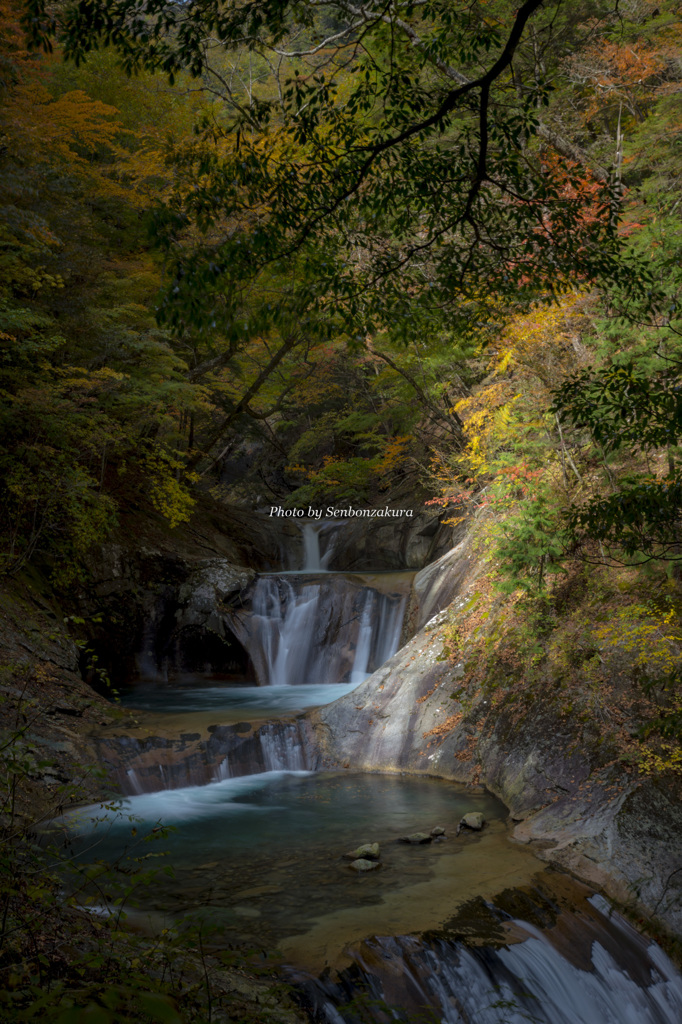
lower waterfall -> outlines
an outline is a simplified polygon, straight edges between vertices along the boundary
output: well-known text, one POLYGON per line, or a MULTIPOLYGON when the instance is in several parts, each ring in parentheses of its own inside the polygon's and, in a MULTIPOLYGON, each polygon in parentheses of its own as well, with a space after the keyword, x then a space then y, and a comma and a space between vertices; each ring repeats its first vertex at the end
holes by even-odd
POLYGON ((99 739, 97 743, 101 760, 111 778, 116 780, 120 791, 126 796, 204 786, 213 782, 270 771, 314 771, 319 765, 319 758, 307 735, 305 723, 300 719, 288 720, 275 720, 258 723, 239 722, 209 726, 205 732, 182 731, 179 735, 138 737, 129 735, 99 739))
POLYGON ((622 918, 611 913, 606 902, 595 896, 591 902, 602 912, 594 915, 594 939, 580 947, 580 923, 573 914, 565 924, 578 925, 573 956, 564 956, 546 933, 521 920, 509 922, 517 931, 516 941, 500 948, 469 947, 460 942, 409 936, 370 939, 355 954, 355 967, 342 973, 340 981, 302 981, 318 1020, 331 1024, 380 1024, 388 1019, 446 1024, 604 1024, 671 1024, 682 1019, 682 977, 656 943, 647 943, 622 918), (577 952, 583 961, 575 962, 577 952))

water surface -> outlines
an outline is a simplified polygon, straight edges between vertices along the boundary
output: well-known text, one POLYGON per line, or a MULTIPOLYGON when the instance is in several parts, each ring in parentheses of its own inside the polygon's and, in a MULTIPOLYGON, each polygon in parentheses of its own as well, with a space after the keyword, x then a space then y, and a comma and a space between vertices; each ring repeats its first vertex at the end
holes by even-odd
POLYGON ((126 872, 137 870, 133 858, 153 852, 159 863, 173 867, 174 877, 163 875, 144 889, 143 909, 161 920, 194 913, 227 931, 234 941, 258 941, 272 948, 283 944, 293 962, 316 963, 324 946, 325 962, 337 958, 348 938, 361 938, 375 931, 434 927, 468 895, 487 887, 492 895, 507 877, 517 876, 521 859, 524 879, 540 867, 534 857, 506 842, 505 807, 492 796, 432 778, 341 773, 268 772, 201 786, 145 794, 125 799, 116 811, 93 805, 69 816, 71 829, 80 833, 78 846, 82 860, 120 861, 126 872), (381 846, 381 868, 363 875, 352 872, 342 855, 362 843, 377 841, 381 846), (446 841, 413 847, 397 842, 399 836, 436 827, 446 828, 446 841), (490 823, 481 834, 467 833, 455 838, 456 825, 465 812, 480 809, 490 823), (150 844, 144 840, 159 822, 173 826, 173 833, 150 844), (294 940, 310 932, 315 940, 294 940))

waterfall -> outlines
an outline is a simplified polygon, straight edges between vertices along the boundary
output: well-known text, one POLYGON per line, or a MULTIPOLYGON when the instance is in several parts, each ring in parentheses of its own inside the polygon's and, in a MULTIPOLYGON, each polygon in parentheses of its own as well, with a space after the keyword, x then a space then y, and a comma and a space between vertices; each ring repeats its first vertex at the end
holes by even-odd
POLYGON ((135 769, 133 768, 128 768, 125 773, 125 778, 124 791, 127 790, 130 794, 139 795, 144 792, 144 788, 135 769))
POLYGON ((262 659, 267 667, 265 682, 269 685, 280 686, 302 682, 305 675, 309 652, 302 640, 313 633, 319 602, 319 586, 305 586, 298 594, 291 582, 273 577, 262 577, 258 582, 253 597, 253 624, 262 649, 262 659))
POLYGON ((304 548, 304 557, 303 572, 316 572, 322 569, 322 565, 320 549, 320 537, 319 530, 315 524, 307 523, 302 526, 302 533, 304 548))
POLYGON ((343 527, 343 523, 329 522, 306 522, 301 525, 301 530, 303 545, 303 564, 301 571, 305 573, 324 572, 329 570, 329 565, 336 550, 336 541, 339 531, 343 527))
POLYGON ((281 723, 267 723, 259 732, 259 736, 264 763, 266 771, 303 771, 309 769, 311 762, 296 723, 288 723, 288 728, 284 728, 281 723))
POLYGON ((372 592, 368 591, 363 610, 356 642, 355 655, 350 677, 350 683, 359 683, 366 679, 371 650, 372 636, 372 614, 374 602, 372 592))
MULTIPOLYGON (((349 911, 360 915, 344 948, 354 960, 350 968, 314 977, 292 969, 293 982, 302 988, 316 1020, 328 1024, 386 1024, 388 1020, 470 1024, 675 1024, 682 1020, 682 979, 660 948, 641 937, 596 897, 569 911, 551 894, 532 903, 541 884, 533 873, 531 887, 477 896, 461 906, 478 903, 490 911, 492 924, 479 921, 479 908, 444 923, 449 896, 437 889, 431 906, 425 884, 447 868, 448 847, 400 844, 399 835, 444 821, 453 847, 457 823, 472 797, 459 809, 451 791, 430 815, 433 798, 426 790, 411 798, 407 784, 396 796, 386 787, 375 794, 339 771, 338 786, 316 789, 325 762, 306 718, 293 716, 301 690, 311 696, 305 707, 331 700, 362 681, 397 651, 413 574, 336 572, 329 569, 341 531, 338 523, 311 521, 286 534, 295 541, 282 557, 304 562, 302 568, 261 575, 254 583, 238 585, 242 607, 208 594, 209 622, 196 645, 200 656, 215 623, 237 637, 252 661, 261 687, 186 688, 177 707, 167 686, 157 735, 147 723, 135 736, 105 734, 96 739, 102 760, 126 796, 119 806, 91 807, 66 816, 82 831, 112 823, 112 864, 129 841, 131 816, 155 828, 159 819, 178 824, 177 862, 192 894, 198 880, 220 865, 219 900, 209 904, 212 916, 223 900, 225 927, 235 929, 235 908, 253 913, 236 922, 241 930, 261 918, 283 938, 310 930, 311 944, 329 935, 329 963, 333 963, 336 930, 349 911), (342 851, 375 837, 382 844, 382 869, 364 879, 350 871, 342 851), (409 908, 426 902, 437 931, 416 935, 412 918, 396 920, 390 893, 404 885, 397 898, 409 908), (543 930, 515 916, 530 903, 543 930), (253 908, 242 903, 268 893, 285 893, 253 908), (352 949, 356 935, 373 935, 352 949), (419 891, 409 903, 413 876, 419 891), (203 708, 194 720, 186 711, 203 708), (246 868, 254 878, 241 880, 246 868)), ((151 619, 138 664, 142 676, 160 681, 151 619)), ((452 889, 466 888, 466 846, 456 852, 452 889)), ((488 884, 489 862, 474 846, 472 863, 482 862, 483 884, 488 884)), ((262 941, 257 930, 248 941, 262 941)))
POLYGON ((360 682, 390 657, 398 649, 410 578, 374 577, 375 586, 368 585, 364 578, 342 573, 326 573, 317 577, 282 575, 262 575, 255 584, 250 607, 234 610, 230 625, 251 657, 260 684, 278 687, 304 684, 360 682))
POLYGON ((272 720, 253 727, 232 724, 212 726, 207 739, 197 735, 188 741, 187 733, 175 739, 160 736, 141 739, 129 736, 101 738, 98 742, 100 756, 125 796, 138 796, 152 792, 169 791, 206 785, 212 782, 274 771, 314 771, 318 766, 319 757, 315 748, 309 741, 305 725, 301 720, 272 720))
MULTIPOLYGON (((265 723, 246 740, 227 753, 214 772, 213 781, 223 781, 229 778, 237 778, 265 772, 294 772, 315 770, 317 766, 317 755, 309 747, 302 732, 302 727, 298 721, 288 722, 273 721, 265 723)), ((233 738, 227 733, 228 746, 232 744, 233 738)))
POLYGON ((404 593, 401 597, 398 607, 393 607, 387 602, 379 602, 378 619, 374 634, 375 646, 373 653, 373 664, 375 668, 379 667, 395 654, 399 648, 402 629, 408 597, 408 593, 404 593))
POLYGON ((135 657, 138 672, 141 678, 149 680, 165 679, 159 671, 155 647, 157 623, 151 615, 145 622, 140 650, 135 657))
POLYGON ((589 901, 603 912, 591 920, 572 912, 562 915, 573 933, 564 956, 561 937, 517 919, 509 922, 516 932, 517 940, 497 949, 490 946, 470 946, 451 940, 409 936, 367 939, 354 955, 355 965, 342 973, 338 982, 297 978, 303 985, 318 1019, 330 1024, 353 1024, 414 1019, 437 1020, 442 1024, 599 1024, 677 1024, 682 1018, 682 977, 659 946, 642 938, 598 896, 589 901))

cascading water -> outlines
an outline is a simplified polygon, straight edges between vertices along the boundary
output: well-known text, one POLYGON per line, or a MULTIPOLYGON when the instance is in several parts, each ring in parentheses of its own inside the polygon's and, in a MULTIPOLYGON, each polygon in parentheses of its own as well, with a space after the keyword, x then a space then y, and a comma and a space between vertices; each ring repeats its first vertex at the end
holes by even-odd
POLYGON ((337 696, 327 687, 343 683, 357 685, 397 651, 413 573, 349 573, 334 571, 329 568, 342 527, 339 523, 307 522, 300 525, 304 564, 301 569, 263 575, 256 581, 248 606, 231 611, 230 627, 249 653, 260 685, 271 687, 310 686, 327 688, 319 695, 324 698, 310 703, 325 703, 337 696))
POLYGON ((230 628, 249 653, 260 685, 156 690, 157 721, 180 723, 180 737, 152 736, 148 722, 141 737, 108 738, 105 759, 129 796, 119 809, 88 809, 73 821, 90 845, 93 828, 102 829, 96 856, 116 862, 130 842, 130 815, 153 830, 160 819, 178 828, 165 840, 177 879, 149 886, 146 906, 157 915, 208 914, 232 940, 281 949, 291 965, 315 975, 296 975, 319 1021, 335 1024, 416 1020, 455 1024, 677 1024, 682 1018, 682 979, 660 951, 622 923, 612 924, 605 904, 589 908, 584 897, 540 928, 510 913, 495 941, 461 942, 467 926, 451 935, 429 932, 468 900, 490 907, 496 895, 515 886, 534 887, 545 868, 528 852, 508 844, 503 809, 493 798, 435 779, 319 772, 319 757, 307 740, 306 721, 293 713, 348 692, 397 651, 412 575, 333 572, 335 546, 344 533, 337 523, 301 523, 302 568, 261 575, 244 607, 227 612, 230 628), (354 875, 342 858, 346 850, 369 840, 381 843, 383 870, 354 875), (490 823, 480 835, 455 837, 456 822, 468 810, 482 810, 490 823), (414 846, 396 842, 400 835, 437 826, 446 826, 447 840, 414 846), (581 952, 581 964, 559 941, 566 933, 581 952), (352 950, 353 967, 341 969, 345 948, 352 950))
POLYGON ((336 551, 339 540, 342 536, 342 532, 346 524, 333 521, 329 522, 321 521, 319 522, 306 522, 301 525, 301 534, 303 549, 303 565, 301 571, 305 573, 314 573, 328 570, 336 551))
POLYGON ((195 685, 143 686, 123 698, 134 708, 156 712, 159 734, 151 737, 147 727, 142 735, 100 739, 100 755, 126 795, 177 789, 276 769, 297 771, 317 767, 316 755, 291 716, 346 694, 397 651, 413 573, 362 574, 338 572, 328 569, 344 524, 323 522, 300 523, 300 543, 292 545, 304 563, 300 569, 263 574, 244 593, 244 606, 222 612, 230 633, 239 640, 250 657, 259 685, 196 686, 196 677, 186 681, 195 685), (235 731, 246 720, 248 735, 235 731), (177 725, 182 722, 182 731, 177 738, 177 725), (212 735, 203 735, 208 725, 212 735))
POLYGON ((256 583, 250 608, 233 611, 231 627, 249 653, 261 685, 280 687, 296 685, 334 684, 345 682, 359 683, 398 649, 411 574, 384 574, 373 577, 328 572, 322 575, 263 575, 256 583))
POLYGON ((573 950, 561 952, 561 935, 555 936, 551 928, 545 932, 522 920, 510 920, 509 927, 516 933, 508 945, 495 948, 430 937, 375 938, 364 943, 354 954, 355 968, 345 971, 336 984, 325 980, 304 983, 317 1018, 327 1024, 382 1024, 389 1019, 429 1021, 440 1024, 658 1024, 672 1024, 682 1019, 682 977, 658 945, 644 940, 598 896, 590 900, 594 908, 585 921, 573 912, 562 914, 561 931, 572 931, 573 950))

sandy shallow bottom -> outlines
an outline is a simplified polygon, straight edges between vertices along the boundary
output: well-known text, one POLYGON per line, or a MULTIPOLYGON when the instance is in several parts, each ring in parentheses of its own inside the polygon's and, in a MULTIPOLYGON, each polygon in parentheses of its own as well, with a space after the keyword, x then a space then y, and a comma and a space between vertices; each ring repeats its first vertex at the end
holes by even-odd
MULTIPOLYGON (((510 841, 507 827, 502 821, 492 821, 479 836, 471 833, 435 846, 428 879, 424 878, 420 859, 424 847, 406 847, 413 864, 405 871, 403 855, 401 868, 392 869, 389 852, 385 858, 388 866, 384 870, 394 875, 394 887, 383 891, 380 903, 364 907, 353 906, 320 915, 306 932, 285 937, 278 944, 284 961, 319 975, 324 968, 341 969, 354 959, 350 948, 371 935, 402 935, 440 929, 449 921, 463 904, 476 897, 491 901, 501 890, 532 884, 545 867, 529 850, 510 841)), ((358 886, 371 886, 375 880, 374 873, 357 878, 358 886)), ((509 941, 514 941, 513 931, 509 930, 509 941)))

